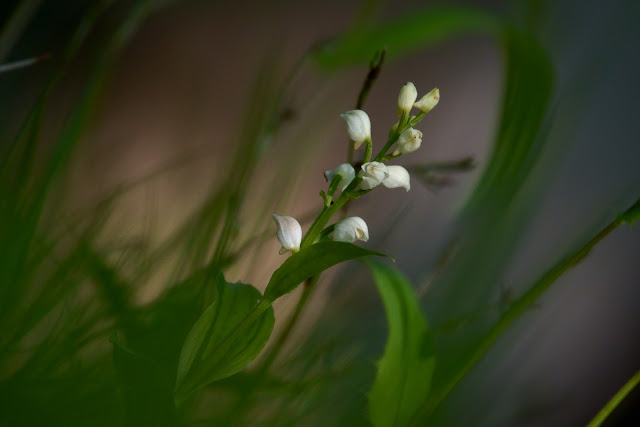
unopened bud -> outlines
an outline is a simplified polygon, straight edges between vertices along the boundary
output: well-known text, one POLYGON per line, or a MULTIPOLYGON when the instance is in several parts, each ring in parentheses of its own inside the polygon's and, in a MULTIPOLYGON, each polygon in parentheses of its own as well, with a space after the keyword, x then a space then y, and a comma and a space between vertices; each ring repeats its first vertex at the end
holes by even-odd
POLYGON ((413 106, 421 110, 422 112, 427 113, 433 109, 438 104, 440 96, 439 90, 438 88, 434 88, 420 99, 420 100, 414 103, 413 106))
POLYGON ((355 241, 355 240, 368 241, 369 237, 367 225, 363 219, 359 217, 349 217, 335 224, 331 237, 335 241, 347 242, 351 243, 355 241))
POLYGON ((408 172, 404 167, 395 165, 393 166, 387 166, 389 175, 382 183, 385 187, 390 188, 403 188, 407 190, 405 191, 410 191, 410 176, 408 172))
POLYGON ((400 93, 398 99, 398 115, 401 115, 403 113, 409 113, 415 102, 417 97, 417 90, 415 86, 412 82, 408 82, 401 88, 400 93))
POLYGON ((354 141, 354 148, 357 149, 367 140, 371 140, 371 124, 368 115, 362 110, 352 110, 340 115, 340 117, 344 119, 348 127, 348 133, 351 140, 354 141))
POLYGON ((271 214, 278 227, 277 236, 278 241, 282 246, 279 254, 282 254, 288 251, 297 252, 300 250, 300 246, 302 235, 301 226, 295 218, 288 216, 280 216, 275 214, 271 214))

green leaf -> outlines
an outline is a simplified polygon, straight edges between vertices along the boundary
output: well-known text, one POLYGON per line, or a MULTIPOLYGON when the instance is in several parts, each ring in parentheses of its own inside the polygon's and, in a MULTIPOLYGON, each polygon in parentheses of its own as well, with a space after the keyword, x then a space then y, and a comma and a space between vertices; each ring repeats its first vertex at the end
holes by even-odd
POLYGON ((396 19, 377 27, 361 29, 357 29, 327 45, 316 53, 315 58, 319 65, 329 68, 334 68, 347 65, 368 63, 375 53, 385 47, 390 58, 397 57, 462 33, 471 32, 480 32, 494 34, 499 31, 501 24, 498 18, 486 12, 472 8, 456 6, 441 6, 412 11, 396 19))
POLYGON ((213 302, 198 319, 189 333, 183 346, 178 365, 175 398, 178 403, 198 389, 214 381, 233 375, 247 366, 260 352, 270 337, 274 322, 274 313, 270 303, 262 300, 262 294, 252 286, 239 283, 228 283, 220 273, 216 281, 216 294, 213 302))
MULTIPOLYGON (((553 68, 548 55, 533 35, 506 26, 502 34, 505 60, 505 78, 502 105, 496 138, 490 158, 475 189, 469 198, 457 222, 455 252, 429 289, 428 308, 434 324, 441 325, 453 318, 479 312, 491 304, 504 277, 504 269, 514 253, 514 247, 525 231, 543 195, 540 185, 546 178, 539 162, 548 142, 546 137, 553 116, 550 105, 553 83, 553 68), (464 290, 466 298, 460 300, 460 293, 464 290)), ((440 343, 439 352, 444 355, 439 368, 453 374, 464 360, 467 351, 471 351, 491 325, 490 317, 484 316, 474 324, 474 333, 465 330, 447 335, 440 343)))
POLYGON ((433 340, 425 319, 422 314, 416 297, 411 286, 405 277, 396 270, 379 262, 366 261, 373 273, 375 283, 382 299, 389 324, 389 332, 384 354, 377 364, 377 375, 369 394, 369 415, 374 426, 407 426, 410 420, 427 398, 431 388, 431 382, 435 365, 435 354, 433 340))
POLYGON ((151 359, 129 348, 123 343, 118 335, 114 331, 110 339, 113 345, 113 359, 120 383, 125 407, 125 425, 136 426, 174 426, 178 424, 172 394, 172 379, 151 359))
POLYGON ((632 225, 640 219, 640 198, 632 206, 619 216, 620 220, 629 224, 632 225))
POLYGON ((386 255, 357 246, 351 243, 328 241, 316 243, 294 254, 281 265, 273 274, 265 291, 265 300, 274 301, 281 296, 292 291, 305 280, 339 263, 349 260, 370 255, 382 256, 386 255))

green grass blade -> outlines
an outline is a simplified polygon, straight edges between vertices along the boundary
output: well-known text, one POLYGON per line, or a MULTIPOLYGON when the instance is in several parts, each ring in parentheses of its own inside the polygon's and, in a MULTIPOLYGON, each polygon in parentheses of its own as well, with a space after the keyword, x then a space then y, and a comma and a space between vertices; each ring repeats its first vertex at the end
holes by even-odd
POLYGON ((586 427, 600 427, 619 405, 640 382, 640 370, 638 370, 623 386, 607 403, 589 423, 586 427))
POLYGON ((315 58, 319 65, 331 69, 357 64, 366 64, 380 49, 386 48, 389 58, 397 57, 425 47, 463 33, 477 32, 492 34, 498 34, 501 27, 501 22, 496 16, 477 9, 459 6, 442 6, 415 10, 380 26, 367 28, 358 28, 346 35, 337 39, 322 47, 316 54, 315 58))

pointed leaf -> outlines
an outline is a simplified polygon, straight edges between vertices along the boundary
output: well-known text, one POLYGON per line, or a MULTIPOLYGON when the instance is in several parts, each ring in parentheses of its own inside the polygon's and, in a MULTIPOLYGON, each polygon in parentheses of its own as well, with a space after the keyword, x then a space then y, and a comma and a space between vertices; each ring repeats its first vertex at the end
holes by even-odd
POLYGON ((363 248, 350 243, 330 241, 316 243, 294 254, 281 265, 273 274, 265 291, 265 299, 272 301, 287 293, 292 291, 305 280, 341 262, 369 255, 382 256, 386 255, 363 248))
POLYGON ((383 302, 389 325, 389 332, 384 354, 377 364, 377 375, 369 394, 369 415, 374 426, 401 426, 408 425, 412 417, 428 397, 431 387, 431 382, 435 364, 435 355, 432 337, 413 290, 407 280, 396 270, 379 262, 366 261, 373 273, 374 280, 383 302))
POLYGON ((216 281, 216 295, 214 300, 197 321, 189 333, 183 346, 178 365, 175 399, 181 401, 194 391, 214 381, 233 375, 247 366, 260 352, 269 338, 274 325, 274 314, 269 302, 265 304, 259 291, 252 286, 239 283, 227 283, 220 273, 216 281))

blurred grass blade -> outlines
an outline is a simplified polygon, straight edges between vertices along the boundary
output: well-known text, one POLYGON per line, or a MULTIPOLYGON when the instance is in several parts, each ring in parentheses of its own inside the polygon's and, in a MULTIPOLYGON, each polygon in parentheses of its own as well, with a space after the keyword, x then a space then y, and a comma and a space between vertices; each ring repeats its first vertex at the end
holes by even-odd
POLYGON ((415 293, 406 278, 396 270, 379 262, 366 261, 372 272, 376 286, 382 299, 387 317, 389 328, 384 354, 377 364, 377 375, 369 394, 369 413, 371 421, 375 427, 397 426, 405 426, 427 398, 431 388, 431 381, 435 365, 435 354, 433 340, 426 321, 421 312, 415 293))
POLYGON ((172 382, 155 362, 130 349, 123 343, 118 335, 114 333, 110 339, 113 345, 113 359, 117 375, 122 385, 121 389, 124 399, 124 408, 125 426, 177 426, 177 419, 173 402, 172 387, 172 382))
POLYGON ((316 243, 294 254, 281 265, 273 274, 265 291, 265 300, 274 301, 281 296, 292 291, 305 280, 314 276, 335 265, 345 261, 366 256, 386 256, 386 255, 366 249, 350 243, 330 241, 316 243))
MULTIPOLYGON (((439 325, 454 317, 475 312, 488 305, 500 282, 503 269, 513 252, 513 246, 525 229, 525 224, 533 213, 538 192, 522 193, 522 189, 538 160, 546 142, 546 131, 549 126, 548 108, 552 89, 552 71, 549 58, 534 36, 506 27, 502 33, 505 59, 505 87, 497 136, 490 159, 474 191, 467 202, 458 221, 456 252, 430 289, 429 310, 435 323, 439 325), (462 292, 466 298, 459 298, 462 292)), ((445 363, 456 363, 456 358, 464 356, 460 346, 471 346, 490 326, 486 318, 474 325, 475 332, 462 331, 460 336, 449 335, 451 357, 444 357, 445 363)))
POLYGON ((346 35, 325 45, 316 53, 315 58, 319 65, 329 69, 358 64, 366 64, 374 55, 378 51, 383 48, 387 49, 389 58, 393 58, 441 41, 461 33, 472 32, 479 32, 493 34, 498 34, 501 26, 499 19, 495 16, 473 8, 458 6, 441 6, 415 10, 381 26, 370 28, 358 28, 346 35))
POLYGON ((220 273, 216 279, 216 295, 213 302, 196 322, 187 337, 183 346, 178 365, 175 396, 177 402, 183 401, 188 395, 212 382, 232 375, 245 368, 260 352, 269 338, 274 324, 274 312, 270 304, 256 316, 252 316, 262 296, 258 290, 251 286, 239 283, 228 283, 220 273))
POLYGON ((0 63, 4 62, 13 47, 19 39, 24 30, 42 2, 42 0, 23 0, 18 3, 16 8, 6 24, 2 27, 2 31, 0 34, 0 63))
POLYGON ((25 59, 3 64, 0 64, 0 74, 2 73, 11 71, 31 66, 38 63, 50 58, 50 55, 41 55, 39 56, 25 59))
POLYGON ((640 371, 639 369, 607 403, 589 423, 586 427, 600 427, 606 420, 635 387, 640 383, 640 371))

